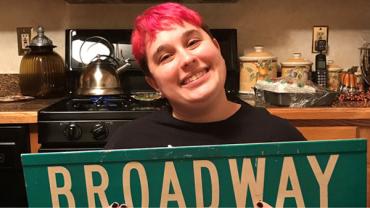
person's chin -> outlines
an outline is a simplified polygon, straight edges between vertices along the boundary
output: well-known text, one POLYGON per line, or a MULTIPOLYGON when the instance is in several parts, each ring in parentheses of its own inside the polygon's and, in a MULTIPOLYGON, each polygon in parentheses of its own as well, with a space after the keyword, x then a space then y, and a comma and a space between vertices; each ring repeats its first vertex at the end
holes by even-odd
POLYGON ((193 103, 198 103, 207 101, 213 96, 215 92, 214 87, 208 86, 203 86, 198 89, 193 91, 188 94, 187 99, 188 100, 193 103))

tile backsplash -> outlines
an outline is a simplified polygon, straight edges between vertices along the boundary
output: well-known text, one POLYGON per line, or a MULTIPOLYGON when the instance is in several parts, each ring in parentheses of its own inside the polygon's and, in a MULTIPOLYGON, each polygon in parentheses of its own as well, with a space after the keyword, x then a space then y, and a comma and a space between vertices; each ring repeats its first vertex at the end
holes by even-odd
POLYGON ((0 97, 4 96, 15 95, 20 94, 19 79, 19 74, 0 74, 0 97))

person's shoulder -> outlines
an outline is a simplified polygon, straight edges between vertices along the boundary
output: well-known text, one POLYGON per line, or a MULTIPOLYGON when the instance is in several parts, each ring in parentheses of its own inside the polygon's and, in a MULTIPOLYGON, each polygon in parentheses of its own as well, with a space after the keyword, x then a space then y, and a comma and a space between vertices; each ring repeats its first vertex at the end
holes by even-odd
POLYGON ((131 147, 134 145, 139 145, 141 142, 151 138, 156 132, 157 134, 159 124, 162 120, 166 120, 166 117, 168 113, 163 110, 157 111, 143 116, 131 121, 127 121, 127 122, 121 125, 112 132, 108 139, 107 145, 104 148, 109 149, 126 148, 131 147))
POLYGON ((247 103, 241 103, 242 107, 242 111, 243 119, 248 121, 248 123, 252 122, 254 126, 259 126, 264 132, 268 132, 270 135, 272 137, 283 140, 295 140, 293 141, 301 140, 305 140, 304 136, 298 131, 296 127, 291 124, 288 120, 272 114, 265 108, 261 107, 256 107, 252 106, 247 103))
POLYGON ((257 107, 253 106, 248 103, 244 101, 240 101, 239 104, 241 104, 241 111, 242 113, 246 113, 254 115, 255 114, 261 116, 271 116, 271 115, 266 109, 266 108, 261 107, 257 107))

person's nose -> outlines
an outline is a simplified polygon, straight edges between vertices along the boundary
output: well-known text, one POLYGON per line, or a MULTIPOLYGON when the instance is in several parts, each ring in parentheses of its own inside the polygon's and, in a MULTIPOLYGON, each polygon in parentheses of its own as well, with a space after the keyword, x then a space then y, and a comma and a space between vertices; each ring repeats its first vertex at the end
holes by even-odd
POLYGON ((191 51, 184 49, 183 51, 182 49, 180 54, 181 60, 181 67, 185 70, 186 70, 192 67, 196 61, 196 57, 191 51))

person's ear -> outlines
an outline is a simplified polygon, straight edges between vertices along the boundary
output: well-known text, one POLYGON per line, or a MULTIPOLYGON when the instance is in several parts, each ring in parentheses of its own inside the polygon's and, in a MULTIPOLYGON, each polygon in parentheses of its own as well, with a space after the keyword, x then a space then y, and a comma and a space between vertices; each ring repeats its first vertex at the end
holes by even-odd
POLYGON ((219 50, 220 50, 220 46, 218 42, 215 38, 212 38, 212 41, 219 50))
POLYGON ((154 89, 157 91, 159 91, 158 85, 157 84, 155 80, 152 76, 145 76, 145 79, 148 84, 154 89))

